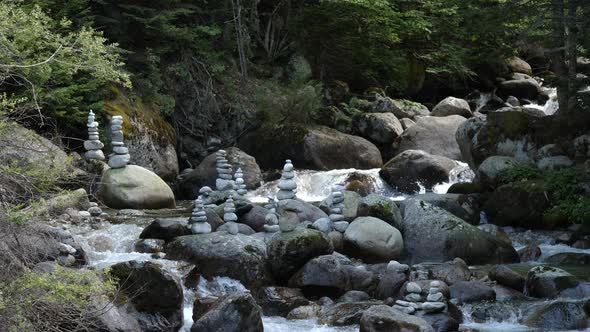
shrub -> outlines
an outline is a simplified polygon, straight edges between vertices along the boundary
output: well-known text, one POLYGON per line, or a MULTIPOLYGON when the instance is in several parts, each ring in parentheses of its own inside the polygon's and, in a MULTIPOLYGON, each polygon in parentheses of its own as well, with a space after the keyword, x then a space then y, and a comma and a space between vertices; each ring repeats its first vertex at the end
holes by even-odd
POLYGON ((525 180, 531 179, 535 179, 540 178, 541 174, 540 170, 530 165, 526 164, 518 164, 513 167, 502 171, 501 171, 499 175, 500 182, 503 184, 525 180))

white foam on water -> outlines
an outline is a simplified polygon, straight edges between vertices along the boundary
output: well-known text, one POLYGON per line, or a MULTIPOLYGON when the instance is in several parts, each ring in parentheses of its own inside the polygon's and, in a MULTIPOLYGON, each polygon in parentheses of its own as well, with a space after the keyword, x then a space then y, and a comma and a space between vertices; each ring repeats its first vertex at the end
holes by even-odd
POLYGON ((263 317, 264 332, 358 332, 358 326, 335 327, 324 325, 320 325, 314 320, 291 320, 281 317, 263 317))
POLYGON ((458 183, 471 182, 475 178, 475 174, 466 163, 456 161, 459 165, 452 169, 450 173, 448 182, 440 183, 436 185, 432 188, 432 192, 438 194, 446 194, 449 188, 454 184, 458 183))
POLYGON ((559 105, 557 95, 557 89, 555 88, 543 88, 548 94, 549 95, 549 99, 547 101, 544 105, 540 105, 536 103, 525 105, 527 107, 534 108, 542 111, 547 115, 551 115, 555 114, 558 110, 559 109, 559 105))

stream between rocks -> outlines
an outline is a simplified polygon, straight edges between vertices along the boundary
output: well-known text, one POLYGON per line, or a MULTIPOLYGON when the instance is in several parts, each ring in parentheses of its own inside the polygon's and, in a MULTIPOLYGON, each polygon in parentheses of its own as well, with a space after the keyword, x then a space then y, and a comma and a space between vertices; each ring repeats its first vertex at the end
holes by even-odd
MULTIPOLYGON (((134 245, 143 229, 154 219, 189 217, 192 202, 180 201, 176 209, 136 211, 119 211, 105 209, 112 221, 91 225, 87 224, 73 225, 69 228, 88 254, 89 266, 97 268, 103 268, 116 263, 132 260, 156 262, 179 277, 182 283, 182 276, 188 272, 187 266, 182 263, 134 251, 134 245)), ((349 174, 359 173, 373 178, 373 191, 394 200, 403 200, 412 195, 402 195, 391 188, 379 177, 378 169, 368 170, 345 169, 322 172, 305 170, 297 171, 298 197, 308 202, 318 202, 330 194, 330 189, 334 184, 342 182, 349 174)), ((466 304, 459 307, 465 316, 461 329, 480 331, 541 331, 519 324, 519 320, 522 316, 522 303, 512 300, 505 302, 499 300, 488 308, 479 304, 466 304)), ((590 249, 578 249, 562 244, 556 244, 552 232, 516 230, 508 227, 504 229, 517 250, 532 242, 537 243, 542 251, 542 256, 535 262, 508 265, 514 270, 524 275, 532 266, 542 264, 546 258, 558 253, 583 253, 590 254, 590 249)), ((190 289, 182 285, 184 292, 184 324, 181 331, 190 331, 192 324, 192 308, 196 296, 215 295, 247 291, 240 282, 226 277, 217 277, 208 283, 203 277, 195 289, 190 289)), ((280 317, 263 317, 265 332, 309 332, 338 332, 358 331, 358 326, 336 327, 319 325, 315 320, 290 320, 280 317)), ((430 191, 440 194, 444 194, 452 183, 471 181, 473 174, 465 164, 461 164, 452 174, 450 182, 437 185, 430 191)), ((267 194, 276 188, 276 183, 271 182, 250 193, 247 198, 254 202, 265 202, 267 194)), ((587 284, 590 279, 590 269, 582 267, 560 266, 587 284)), ((472 270, 487 270, 490 266, 472 266, 472 270)), ((544 300, 535 300, 535 303, 542 303, 544 300)), ((420 193, 427 191, 422 188, 420 193)))

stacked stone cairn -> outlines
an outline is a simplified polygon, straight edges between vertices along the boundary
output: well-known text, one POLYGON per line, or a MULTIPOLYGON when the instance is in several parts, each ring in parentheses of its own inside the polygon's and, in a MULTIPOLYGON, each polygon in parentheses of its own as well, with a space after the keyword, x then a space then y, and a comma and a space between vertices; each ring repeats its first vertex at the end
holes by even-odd
POLYGON ((195 200, 195 206, 192 215, 189 219, 189 225, 191 230, 193 234, 204 234, 211 233, 212 229, 211 230, 211 225, 207 222, 207 218, 202 198, 200 197, 195 200))
POLYGON ((84 146, 87 151, 85 154, 85 159, 89 160, 93 159, 102 161, 106 159, 102 150, 104 145, 99 139, 98 127, 99 123, 95 121, 95 115, 91 109, 88 116, 88 121, 87 125, 89 138, 84 142, 84 146))
POLYGON ((113 149, 114 153, 110 155, 108 162, 109 168, 123 168, 128 164, 130 160, 130 156, 128 152, 128 148, 124 146, 124 140, 122 128, 123 120, 121 116, 113 116, 111 123, 111 134, 113 149))
POLYGON ((279 189, 277 193, 277 200, 282 201, 296 198, 296 193, 297 185, 294 179, 295 175, 294 172, 294 168, 291 160, 286 160, 283 170, 281 178, 278 185, 279 189))
POLYGON ((223 218, 224 222, 228 225, 227 229, 230 234, 234 235, 238 233, 238 226, 237 222, 238 218, 235 212, 236 211, 233 199, 233 196, 230 195, 228 199, 226 200, 224 208, 224 214, 223 218))
POLYGON ((233 190, 235 185, 234 180, 233 182, 232 168, 227 159, 226 158, 226 154, 227 154, 225 150, 218 150, 216 153, 216 168, 218 175, 216 182, 216 189, 219 191, 229 190, 233 190))
POLYGON ((340 184, 336 184, 332 188, 331 196, 332 202, 330 209, 329 219, 331 220, 333 228, 337 231, 343 233, 345 232, 349 225, 350 222, 344 221, 343 209, 344 211, 344 195, 343 193, 344 189, 344 185, 340 184))
POLYGON ((444 311, 446 308, 446 301, 440 287, 441 285, 439 281, 432 281, 430 284, 429 294, 426 302, 422 304, 422 309, 427 313, 436 313, 444 311))
POLYGON ((277 232, 281 229, 280 228, 278 224, 279 222, 278 215, 276 211, 276 206, 274 198, 275 197, 269 196, 268 199, 269 200, 268 204, 264 206, 265 208, 269 210, 269 212, 265 217, 265 223, 264 228, 267 233, 273 233, 277 232))
POLYGON ((242 196, 246 195, 247 191, 246 186, 244 179, 244 175, 241 169, 242 168, 238 168, 234 176, 236 187, 237 195, 242 196))
POLYGON ((421 308, 422 296, 421 294, 422 290, 418 284, 414 282, 409 282, 406 286, 406 290, 407 294, 403 300, 397 300, 393 308, 408 314, 414 314, 417 310, 421 308))

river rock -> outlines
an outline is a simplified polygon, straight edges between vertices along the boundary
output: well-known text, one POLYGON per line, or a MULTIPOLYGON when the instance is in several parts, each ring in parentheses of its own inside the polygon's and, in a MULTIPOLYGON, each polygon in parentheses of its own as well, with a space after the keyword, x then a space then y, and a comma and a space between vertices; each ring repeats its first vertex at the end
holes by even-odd
POLYGON ((521 292, 524 291, 525 282, 525 278, 508 267, 503 265, 498 265, 491 269, 488 275, 490 279, 496 281, 500 284, 511 288, 517 290, 521 292))
POLYGON ((380 144, 391 144, 397 137, 401 135, 404 131, 400 122, 394 114, 390 113, 361 113, 353 119, 355 129, 360 135, 380 144))
POLYGON ((276 280, 280 282, 285 282, 307 262, 312 259, 318 256, 330 254, 333 252, 333 247, 328 237, 321 232, 315 230, 299 228, 287 233, 281 232, 277 233, 271 238, 267 248, 269 266, 276 280))
POLYGON ((299 289, 273 286, 271 287, 264 287, 257 292, 257 303, 259 303, 262 308, 264 315, 269 316, 278 316, 285 317, 294 309, 301 306, 309 305, 310 301, 305 298, 303 294, 299 289))
POLYGON ((423 319, 403 313, 388 306, 384 305, 378 305, 370 308, 363 313, 360 323, 360 332, 380 332, 401 331, 424 332, 434 332, 434 329, 423 319))
POLYGON ((532 69, 530 64, 529 64, 524 60, 518 57, 514 56, 506 60, 506 64, 509 70, 510 70, 514 73, 522 73, 528 75, 532 75, 532 69))
MULTIPOLYGON (((431 263, 427 263, 415 264, 413 267, 414 270, 427 276, 441 283, 441 289, 460 281, 467 281, 471 279, 472 273, 465 261, 459 258, 456 258, 451 261, 437 264, 431 263)), ((448 297, 448 292, 443 294, 448 297)))
POLYGON ((293 213, 299 222, 308 221, 312 222, 318 219, 322 218, 326 218, 329 216, 319 208, 309 203, 296 199, 291 199, 287 200, 279 201, 277 212, 279 216, 283 216, 289 213, 293 213))
POLYGON ((344 234, 344 250, 353 256, 361 258, 367 261, 387 261, 398 258, 402 255, 404 244, 401 233, 396 228, 381 220, 373 217, 359 217, 352 222, 346 230, 344 234))
POLYGON ((535 261, 540 257, 542 253, 540 247, 538 246, 539 245, 531 244, 519 250, 518 252, 521 262, 524 262, 535 261))
POLYGON ((413 126, 404 131, 402 135, 396 139, 392 146, 397 154, 407 150, 422 150, 428 153, 446 157, 453 160, 461 160, 461 154, 458 143, 455 138, 455 134, 459 126, 467 120, 463 117, 458 115, 453 115, 444 117, 420 117, 413 126))
POLYGON ((502 156, 490 156, 482 162, 477 170, 476 175, 476 181, 488 188, 495 188, 501 183, 501 179, 499 177, 502 172, 522 164, 512 157, 502 156))
POLYGON ((420 200, 441 208, 466 221, 473 225, 479 224, 481 208, 480 203, 481 199, 481 195, 477 194, 464 195, 458 194, 445 194, 425 193, 427 194, 414 195, 413 198, 420 200))
POLYGON ((142 253, 158 253, 163 251, 163 248, 165 244, 165 240, 155 239, 141 239, 137 241, 136 242, 134 246, 135 250, 136 251, 142 253))
POLYGON ((191 234, 190 230, 191 229, 187 228, 186 222, 183 217, 182 220, 177 218, 178 219, 157 219, 153 221, 142 232, 139 237, 141 239, 160 239, 165 241, 169 241, 177 237, 191 234))
POLYGON ((408 256, 416 263, 426 261, 441 262, 458 257, 464 260, 469 264, 484 264, 518 262, 519 258, 517 252, 512 246, 493 236, 484 232, 446 211, 427 203, 414 199, 404 201, 404 220, 402 232, 405 246, 408 256))
MULTIPOLYGON (((361 196, 357 193, 352 191, 344 191, 343 194, 344 199, 343 204, 343 209, 341 214, 344 216, 344 220, 351 221, 357 217, 359 204, 361 200, 361 196)), ((319 208, 328 215, 333 204, 333 200, 331 195, 330 195, 320 203, 319 208)))
POLYGON ((546 258, 545 262, 552 264, 559 265, 590 265, 590 254, 584 253, 559 253, 546 258))
POLYGON ((167 331, 180 329, 183 323, 183 292, 180 281, 177 277, 163 269, 157 263, 130 261, 111 265, 110 272, 118 282, 121 292, 125 295, 129 302, 120 307, 116 304, 117 310, 131 312, 135 311, 131 316, 136 319, 142 331, 167 331), (134 309, 125 309, 131 306, 134 309))
POLYGON ((364 311, 375 305, 380 305, 381 301, 361 301, 359 302, 349 302, 337 303, 331 306, 324 308, 318 314, 318 323, 323 325, 324 324, 332 326, 346 326, 359 324, 362 315, 364 311))
POLYGON ((496 301, 496 296, 495 291, 489 286, 482 282, 478 281, 459 281, 450 286, 450 292, 451 298, 456 299, 460 303, 465 303, 487 301, 496 301))
POLYGON ((396 203, 386 197, 376 194, 371 194, 363 198, 362 198, 358 207, 358 216, 371 216, 382 220, 399 229, 404 221, 400 210, 396 203))
POLYGON ((370 111, 374 113, 392 113, 399 119, 406 118, 411 119, 415 119, 416 116, 426 116, 430 114, 430 112, 427 107, 419 103, 407 100, 401 99, 394 99, 387 97, 381 97, 376 100, 373 105, 370 111))
POLYGON ((39 215, 58 216, 65 213, 67 209, 82 210, 80 211, 87 210, 91 207, 89 202, 88 195, 85 189, 79 189, 67 192, 54 196, 42 202, 38 206, 34 208, 35 214, 39 215))
POLYGON ((548 228, 552 226, 551 224, 544 224, 543 213, 549 206, 549 201, 547 195, 547 186, 542 180, 528 180, 524 181, 515 182, 503 185, 496 189, 483 206, 483 209, 486 213, 490 222, 500 226, 516 226, 530 228, 548 228))
POLYGON ((229 295, 221 298, 211 305, 210 309, 194 322, 191 328, 191 332, 216 331, 223 331, 258 332, 263 331, 262 314, 262 310, 255 301, 253 297, 248 293, 243 293, 229 295))
POLYGON ((249 226, 257 232, 264 232, 265 219, 269 212, 267 209, 257 205, 254 205, 250 211, 239 217, 238 222, 245 224, 249 226))
MULTIPOLYGON (((177 186, 176 190, 180 198, 185 199, 194 199, 198 197, 199 189, 205 186, 214 187, 217 176, 216 165, 216 154, 212 153, 205 158, 193 171, 180 177, 177 186)), ((243 172, 245 184, 247 189, 254 189, 260 186, 262 179, 262 172, 255 158, 236 147, 230 147, 225 150, 227 159, 236 169, 240 167, 243 172)))
POLYGON ((428 313, 424 311, 417 311, 415 316, 423 319, 429 324, 433 327, 436 332, 450 332, 459 331, 459 321, 446 312, 434 313, 428 313))
POLYGON ((526 294, 530 296, 541 298, 555 298, 566 292, 570 289, 577 287, 579 283, 575 276, 559 268, 548 266, 537 266, 528 271, 525 286, 526 284, 526 294))
POLYGON ((371 297, 366 292, 354 290, 352 290, 347 292, 340 297, 338 298, 336 302, 360 302, 370 300, 371 297))
POLYGON ((526 99, 533 100, 539 95, 541 89, 539 84, 536 80, 532 78, 516 80, 510 80, 504 81, 499 84, 498 93, 501 97, 514 96, 518 98, 522 98, 526 99))
POLYGON ((169 186, 159 177, 154 173, 142 167, 133 165, 129 165, 122 168, 114 168, 108 169, 103 172, 98 194, 100 200, 106 205, 112 208, 121 209, 129 208, 132 209, 150 209, 175 208, 175 198, 173 193, 169 186))
POLYGON ((231 233, 236 229, 232 230, 231 228, 237 226, 237 233, 243 234, 246 235, 251 235, 257 232, 251 228, 251 227, 245 224, 234 222, 230 222, 220 225, 216 230, 217 232, 221 232, 224 231, 230 233, 231 233))
POLYGON ((479 116, 475 116, 460 124, 456 131, 455 136, 456 141, 459 147, 461 155, 461 160, 465 162, 469 165, 472 170, 477 170, 479 165, 483 160, 478 160, 477 164, 473 155, 473 144, 474 138, 477 134, 481 127, 483 127, 486 122, 485 117, 479 116))
POLYGON ((468 102, 463 99, 452 97, 447 97, 436 105, 432 110, 431 115, 441 117, 452 115, 459 115, 468 118, 472 116, 472 112, 468 102))
POLYGON ((424 151, 418 150, 407 150, 402 152, 385 164, 378 174, 389 184, 395 187, 402 192, 414 193, 420 190, 419 182, 428 189, 436 184, 448 181, 451 170, 458 165, 455 161, 445 157, 436 155, 432 155, 424 151))
POLYGON ((266 246, 264 242, 242 234, 231 235, 225 232, 213 232, 215 233, 181 236, 166 245, 165 250, 168 259, 181 260, 197 265, 198 271, 207 277, 220 276, 227 276, 240 281, 247 287, 253 287, 268 284, 271 279, 267 267, 267 257, 266 246))
POLYGON ((307 262, 289 281, 289 286, 301 288, 305 291, 309 290, 315 294, 318 293, 322 294, 333 293, 335 289, 341 294, 350 290, 358 290, 368 292, 372 291, 378 283, 378 277, 372 272, 368 270, 361 265, 356 265, 348 258, 340 254, 335 253, 331 255, 325 255, 317 257, 307 262))
POLYGON ((548 331, 567 330, 579 330, 590 326, 590 316, 588 308, 590 303, 587 299, 582 301, 562 301, 546 302, 532 307, 526 310, 522 319, 522 323, 527 326, 548 331))

